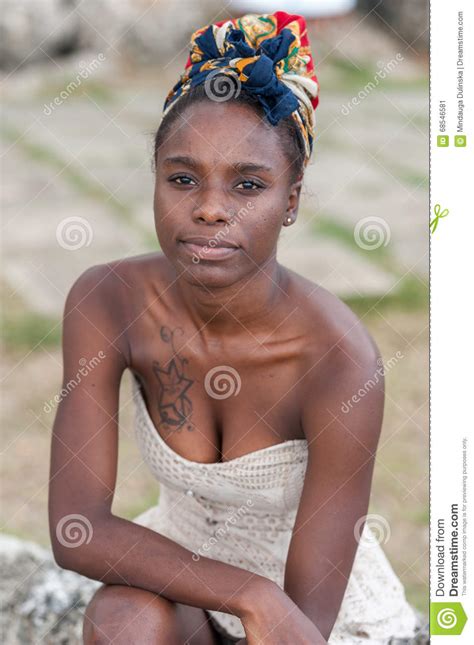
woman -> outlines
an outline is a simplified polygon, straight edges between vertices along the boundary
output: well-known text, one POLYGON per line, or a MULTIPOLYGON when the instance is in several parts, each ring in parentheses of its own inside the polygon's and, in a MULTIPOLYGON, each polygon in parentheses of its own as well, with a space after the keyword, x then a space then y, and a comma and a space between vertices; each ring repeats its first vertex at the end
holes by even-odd
POLYGON ((416 619, 405 599, 403 588, 365 522, 383 411, 383 387, 380 379, 346 416, 340 407, 380 369, 378 349, 358 319, 335 296, 277 263, 276 248, 281 226, 291 226, 296 219, 303 172, 311 153, 318 88, 303 18, 279 12, 273 15, 250 16, 202 28, 193 34, 187 67, 165 101, 165 114, 155 139, 155 223, 162 251, 89 268, 72 286, 65 305, 63 332, 65 389, 83 356, 99 356, 92 371, 61 401, 54 424, 50 494, 50 527, 57 564, 104 583, 89 603, 84 622, 84 643, 154 643, 203 645, 234 642, 258 644, 387 643, 392 636, 411 637, 416 619), (111 514, 117 466, 119 385, 126 368, 132 372, 137 438, 145 460, 160 482, 160 503, 132 522, 111 514), (63 538, 68 522, 82 523, 88 533, 75 545, 63 538))

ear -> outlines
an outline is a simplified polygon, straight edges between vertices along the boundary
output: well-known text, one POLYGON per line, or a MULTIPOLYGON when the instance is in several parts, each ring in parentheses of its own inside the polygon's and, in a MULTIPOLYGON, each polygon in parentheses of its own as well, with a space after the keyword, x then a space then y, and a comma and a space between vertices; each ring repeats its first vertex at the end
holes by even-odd
POLYGON ((303 177, 302 175, 297 178, 297 180, 291 184, 288 197, 288 201, 286 210, 284 215, 283 226, 289 226, 295 222, 298 212, 301 189, 302 187, 303 177))

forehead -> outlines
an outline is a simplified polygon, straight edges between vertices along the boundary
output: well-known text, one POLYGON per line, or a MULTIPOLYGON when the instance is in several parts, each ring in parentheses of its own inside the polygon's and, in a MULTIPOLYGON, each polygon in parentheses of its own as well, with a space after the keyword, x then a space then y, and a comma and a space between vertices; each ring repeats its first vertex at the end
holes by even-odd
POLYGON ((233 164, 243 159, 277 169, 286 162, 282 153, 279 136, 274 126, 263 120, 252 107, 230 101, 224 102, 202 101, 190 106, 174 122, 160 150, 160 155, 162 159, 168 154, 178 151, 198 158, 204 164, 233 164))

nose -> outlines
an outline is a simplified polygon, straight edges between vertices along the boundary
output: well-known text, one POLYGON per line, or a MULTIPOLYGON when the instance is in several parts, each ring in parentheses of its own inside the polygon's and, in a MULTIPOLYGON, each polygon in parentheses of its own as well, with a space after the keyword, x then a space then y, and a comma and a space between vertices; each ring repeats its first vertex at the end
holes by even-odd
POLYGON ((228 223, 233 214, 233 210, 224 205, 225 203, 222 192, 215 190, 207 190, 201 194, 199 198, 195 202, 195 206, 193 212, 193 220, 198 223, 212 224, 219 223, 228 223))

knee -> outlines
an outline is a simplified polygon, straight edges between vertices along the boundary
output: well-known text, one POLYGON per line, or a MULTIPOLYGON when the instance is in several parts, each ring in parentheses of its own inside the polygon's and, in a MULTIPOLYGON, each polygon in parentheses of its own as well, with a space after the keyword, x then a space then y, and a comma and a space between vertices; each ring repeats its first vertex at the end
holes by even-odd
POLYGON ((112 642, 116 645, 128 644, 136 642, 144 645, 162 643, 178 643, 178 635, 176 621, 176 611, 175 604, 162 597, 140 589, 118 585, 105 585, 96 592, 86 609, 83 626, 83 639, 85 645, 108 645, 112 642))

